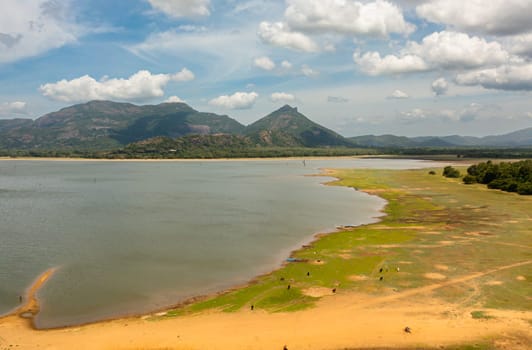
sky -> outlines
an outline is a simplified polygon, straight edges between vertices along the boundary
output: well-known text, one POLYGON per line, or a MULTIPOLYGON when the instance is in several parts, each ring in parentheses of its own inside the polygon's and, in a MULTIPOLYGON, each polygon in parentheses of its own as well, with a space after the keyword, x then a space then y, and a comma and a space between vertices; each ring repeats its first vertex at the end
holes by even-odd
POLYGON ((185 102, 198 111, 226 114, 246 125, 255 121, 285 104, 295 106, 309 118, 345 136, 394 134, 407 136, 454 135, 486 136, 506 133, 532 126, 532 0, 241 0, 3 0, 0 15, 0 118, 34 118, 68 106, 93 100, 109 100, 139 104, 156 104, 164 102, 185 102))

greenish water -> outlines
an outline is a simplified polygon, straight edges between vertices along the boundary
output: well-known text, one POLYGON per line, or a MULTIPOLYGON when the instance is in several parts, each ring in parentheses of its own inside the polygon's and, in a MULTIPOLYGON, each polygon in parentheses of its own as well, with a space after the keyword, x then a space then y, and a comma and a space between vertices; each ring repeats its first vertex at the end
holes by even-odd
POLYGON ((171 305, 190 297, 214 292, 246 281, 279 266, 289 253, 311 239, 314 233, 333 230, 336 225, 356 225, 375 221, 384 204, 383 200, 350 189, 320 185, 327 178, 306 176, 317 173, 319 167, 364 167, 409 168, 425 166, 423 162, 386 160, 341 160, 307 161, 306 167, 298 160, 284 161, 164 162, 98 162, 0 161, 0 315, 18 306, 18 298, 37 276, 51 266, 61 268, 38 294, 42 309, 36 320, 38 327, 46 328, 94 321, 106 318, 150 311, 171 305))

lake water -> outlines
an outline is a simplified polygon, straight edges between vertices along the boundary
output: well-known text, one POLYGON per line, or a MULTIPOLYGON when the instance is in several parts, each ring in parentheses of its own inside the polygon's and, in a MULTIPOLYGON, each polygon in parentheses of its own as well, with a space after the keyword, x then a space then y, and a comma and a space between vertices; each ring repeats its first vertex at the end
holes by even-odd
POLYGON ((319 173, 318 168, 372 167, 377 168, 413 168, 427 166, 424 162, 400 160, 307 160, 305 167, 300 160, 176 162, 21 161, 0 161, 0 314, 8 312, 18 305, 18 298, 37 276, 50 267, 60 268, 39 293, 41 309, 36 321, 38 327, 46 328, 94 321, 126 314, 147 312, 171 305, 190 297, 215 292, 243 282, 278 267, 290 252, 311 239, 315 233, 333 230, 336 225, 357 225, 376 221, 385 203, 382 199, 346 188, 321 185, 327 178, 306 175, 319 173))

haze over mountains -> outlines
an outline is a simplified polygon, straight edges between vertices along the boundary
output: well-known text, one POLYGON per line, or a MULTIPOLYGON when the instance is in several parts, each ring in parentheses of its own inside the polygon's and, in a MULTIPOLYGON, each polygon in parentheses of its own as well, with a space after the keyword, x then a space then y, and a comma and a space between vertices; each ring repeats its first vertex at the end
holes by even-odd
POLYGON ((138 106, 128 103, 120 103, 108 101, 92 101, 87 103, 74 105, 43 116, 35 120, 27 119, 8 119, 0 120, 0 148, 9 149, 55 149, 68 148, 91 149, 115 149, 136 142, 158 137, 178 138, 189 135, 213 135, 222 134, 238 136, 239 141, 253 146, 276 147, 365 147, 388 148, 443 147, 521 147, 532 146, 532 128, 523 129, 506 135, 481 137, 448 136, 444 137, 416 137, 412 138, 390 135, 375 136, 369 135, 346 138, 312 121, 292 107, 286 105, 246 127, 228 116, 200 112, 183 103, 165 103, 157 105, 138 106))

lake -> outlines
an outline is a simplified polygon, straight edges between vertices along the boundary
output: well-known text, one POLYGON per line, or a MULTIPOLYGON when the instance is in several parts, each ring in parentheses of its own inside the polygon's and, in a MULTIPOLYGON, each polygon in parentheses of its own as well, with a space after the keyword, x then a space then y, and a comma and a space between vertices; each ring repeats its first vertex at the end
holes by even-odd
POLYGON ((307 160, 306 165, 300 160, 159 162, 51 161, 0 160, 0 314, 9 312, 18 305, 18 298, 37 276, 50 267, 60 268, 39 293, 41 311, 36 319, 37 327, 44 328, 64 326, 160 309, 191 297, 216 292, 248 281, 254 277, 277 268, 293 251, 312 239, 314 234, 333 230, 338 225, 359 225, 376 221, 385 203, 382 199, 346 188, 321 185, 331 178, 304 175, 318 174, 320 168, 418 168, 432 165, 420 161, 396 160, 331 159, 327 160, 307 160))

